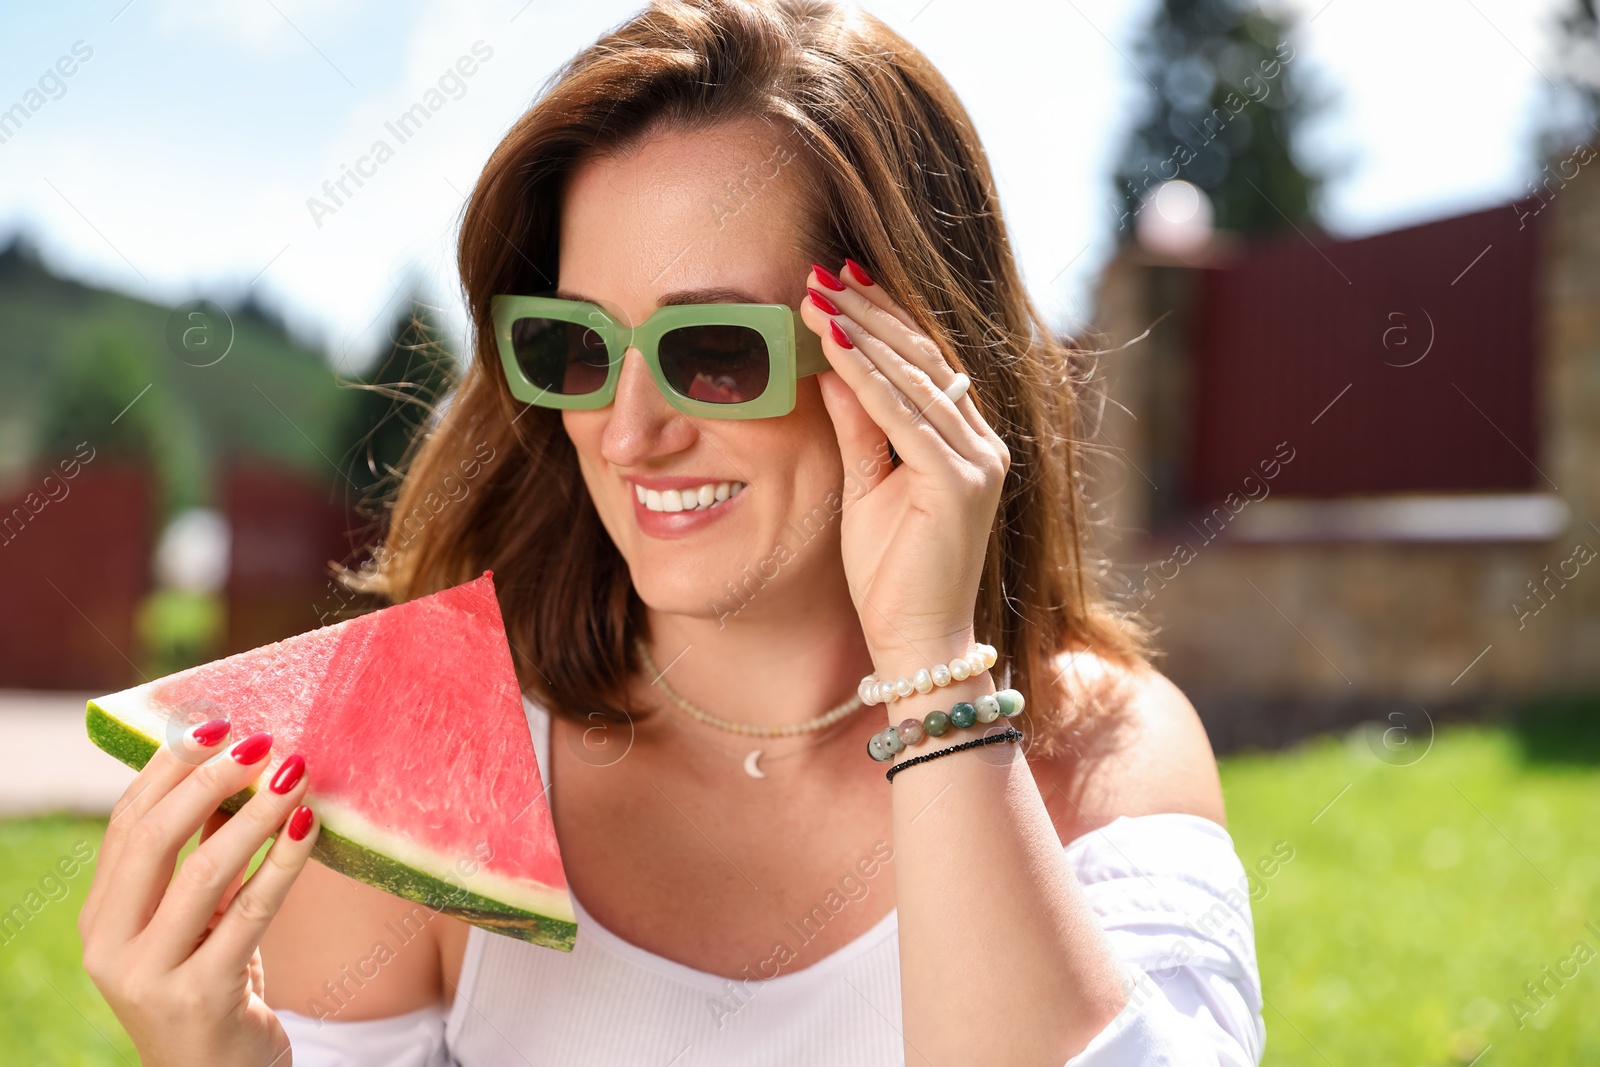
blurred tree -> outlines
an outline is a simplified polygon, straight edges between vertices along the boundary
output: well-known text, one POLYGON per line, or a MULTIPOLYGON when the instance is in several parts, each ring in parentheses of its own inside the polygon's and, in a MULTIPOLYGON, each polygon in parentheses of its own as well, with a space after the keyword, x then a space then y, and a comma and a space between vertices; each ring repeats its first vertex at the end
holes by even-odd
POLYGON ((351 480, 368 505, 392 490, 405 464, 410 446, 435 406, 456 383, 457 363, 443 343, 434 311, 413 295, 390 331, 391 343, 362 381, 348 383, 357 390, 350 405, 344 439, 352 443, 346 459, 351 480))
POLYGON ((1297 163, 1291 150, 1292 133, 1314 107, 1302 86, 1300 62, 1287 40, 1288 22, 1260 10, 1246 0, 1159 0, 1159 7, 1136 48, 1135 61, 1151 86, 1145 117, 1129 136, 1115 178, 1125 209, 1120 218, 1120 237, 1128 238, 1143 201, 1164 181, 1181 178, 1203 189, 1213 200, 1216 227, 1241 232, 1262 232, 1284 227, 1286 218, 1298 225, 1312 218, 1320 179, 1297 163))
POLYGON ((1600 143, 1600 11, 1595 0, 1570 0, 1568 7, 1556 21, 1555 48, 1557 58, 1551 90, 1551 106, 1546 109, 1539 133, 1539 166, 1554 156, 1567 156, 1579 145, 1600 143))
POLYGON ((72 348, 54 363, 47 381, 38 431, 38 448, 46 456, 69 451, 85 440, 99 452, 132 457, 149 457, 153 452, 165 396, 150 397, 154 390, 143 353, 135 342, 110 334, 99 334, 72 348))
POLYGON ((163 514, 200 504, 207 498, 206 466, 195 420, 184 405, 173 400, 170 383, 152 375, 149 355, 136 340, 110 332, 98 332, 70 348, 52 365, 45 387, 34 453, 46 458, 71 452, 82 442, 92 446, 97 456, 108 455, 150 467, 161 485, 163 514))

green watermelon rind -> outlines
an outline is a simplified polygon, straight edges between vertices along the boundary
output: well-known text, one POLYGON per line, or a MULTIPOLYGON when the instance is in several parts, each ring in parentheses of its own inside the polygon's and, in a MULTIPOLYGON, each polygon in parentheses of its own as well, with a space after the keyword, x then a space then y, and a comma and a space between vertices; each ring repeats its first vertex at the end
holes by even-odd
MULTIPOLYGON (((562 951, 573 951, 576 935, 576 923, 520 909, 466 890, 366 847, 356 841, 332 831, 324 823, 313 846, 312 856, 329 868, 400 897, 489 930, 562 951)), ((86 724, 89 737, 100 749, 139 771, 158 750, 160 742, 127 724, 92 700, 87 702, 86 724)), ((237 812, 255 792, 254 787, 247 787, 224 800, 218 807, 230 813, 237 812)))

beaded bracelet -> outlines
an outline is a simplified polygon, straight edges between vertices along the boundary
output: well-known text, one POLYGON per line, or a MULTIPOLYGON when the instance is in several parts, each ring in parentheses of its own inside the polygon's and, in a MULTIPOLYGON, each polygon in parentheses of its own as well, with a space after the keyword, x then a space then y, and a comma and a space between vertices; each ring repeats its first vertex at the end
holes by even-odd
POLYGON ((977 697, 973 702, 959 702, 947 712, 937 709, 929 711, 921 720, 909 717, 896 726, 890 726, 868 739, 868 751, 874 760, 887 763, 898 753, 930 736, 939 737, 952 728, 964 729, 979 723, 988 724, 1000 717, 1013 718, 1024 709, 1024 697, 1017 690, 1007 689, 977 697))
POLYGON ((920 669, 911 677, 902 677, 889 681, 880 681, 875 673, 864 677, 858 685, 858 692, 864 704, 870 706, 882 703, 888 703, 910 696, 913 692, 926 694, 936 687, 948 686, 953 681, 961 681, 986 671, 997 661, 998 653, 992 645, 975 644, 966 657, 958 657, 947 664, 938 664, 931 668, 920 669))
POLYGON ((978 738, 905 760, 889 768, 886 772, 886 780, 892 782, 894 775, 908 767, 944 756, 962 750, 997 743, 1003 743, 1023 740, 1025 736, 1022 732, 1014 728, 1008 728, 1005 732, 978 738))

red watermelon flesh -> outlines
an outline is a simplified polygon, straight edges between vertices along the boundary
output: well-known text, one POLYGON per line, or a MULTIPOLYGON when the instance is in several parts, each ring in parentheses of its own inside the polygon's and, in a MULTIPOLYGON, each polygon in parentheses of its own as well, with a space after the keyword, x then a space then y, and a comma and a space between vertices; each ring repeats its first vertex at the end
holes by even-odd
MULTIPOLYGON (((323 822, 313 856, 331 868, 469 923, 569 951, 575 938, 575 916, 490 573, 473 582, 190 669, 88 703, 88 731, 95 743, 132 766, 142 767, 162 742, 173 743, 192 724, 220 717, 232 722, 231 741, 264 729, 274 736, 272 753, 256 783, 265 783, 283 760, 298 751, 307 759, 307 800, 323 822)), ((254 791, 254 785, 222 805, 233 811, 254 791)))

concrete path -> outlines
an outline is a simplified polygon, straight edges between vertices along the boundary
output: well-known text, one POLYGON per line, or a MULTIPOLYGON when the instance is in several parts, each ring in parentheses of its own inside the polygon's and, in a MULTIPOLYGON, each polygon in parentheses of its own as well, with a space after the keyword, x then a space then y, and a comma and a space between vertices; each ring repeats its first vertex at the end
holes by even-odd
POLYGON ((85 727, 85 702, 93 694, 0 690, 0 819, 60 812, 106 815, 137 772, 99 749, 88 738, 85 727))

